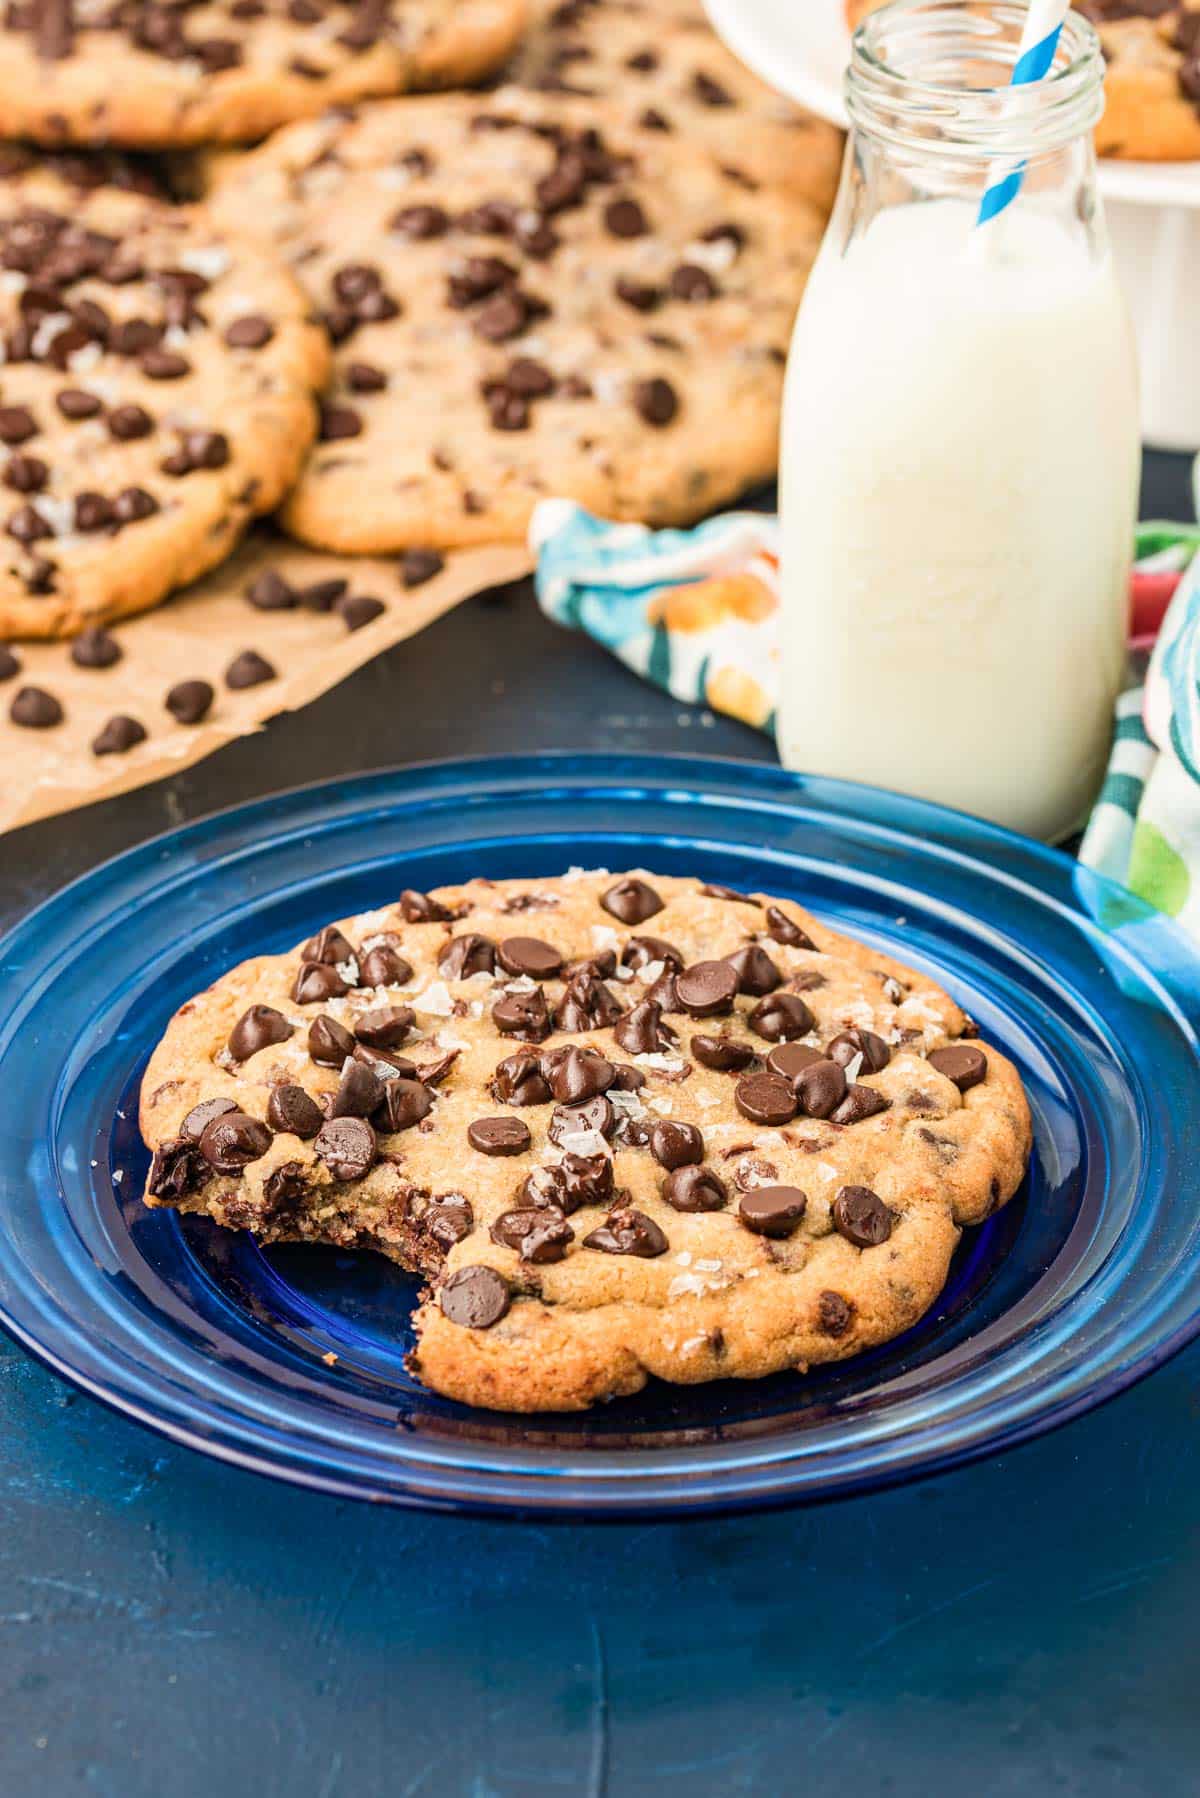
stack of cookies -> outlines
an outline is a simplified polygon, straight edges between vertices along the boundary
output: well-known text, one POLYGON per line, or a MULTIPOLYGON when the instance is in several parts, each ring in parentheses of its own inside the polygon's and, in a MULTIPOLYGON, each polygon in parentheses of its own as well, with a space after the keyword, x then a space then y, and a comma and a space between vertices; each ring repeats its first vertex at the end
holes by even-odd
MULTIPOLYGON (((13 0, 0 34, 0 260, 0 475, 5 553, 0 579, 0 681, 12 681, 9 725, 52 731, 64 708, 49 687, 21 685, 19 639, 70 639, 75 666, 103 669, 123 663, 110 623, 153 606, 225 560, 256 517, 311 550, 398 558, 409 587, 465 546, 522 542, 536 500, 561 493, 611 517, 686 524, 773 474, 782 372, 791 321, 830 206, 841 147, 836 133, 776 99, 720 48, 693 0, 354 0, 13 0), (177 204, 183 152, 191 201, 177 204), (488 92, 432 92, 488 82, 488 92)), ((384 602, 353 603, 353 577, 298 590, 276 535, 244 589, 258 613, 308 607, 353 630, 373 622, 384 602)), ((118 710, 92 746, 94 755, 125 754, 146 740, 147 722, 118 710)), ((273 677, 269 648, 233 657, 226 678, 233 688, 273 677)), ((171 728, 207 714, 215 696, 209 689, 169 705, 171 728)))

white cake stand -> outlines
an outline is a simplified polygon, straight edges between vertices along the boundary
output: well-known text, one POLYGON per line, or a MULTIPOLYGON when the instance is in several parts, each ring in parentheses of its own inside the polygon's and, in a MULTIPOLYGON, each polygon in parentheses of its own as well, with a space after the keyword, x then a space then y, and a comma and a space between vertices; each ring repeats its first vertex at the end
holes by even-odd
MULTIPOLYGON (((1106 160, 1100 164, 1100 180, 1117 264, 1137 334, 1142 384, 1143 436, 1157 447, 1187 450, 1200 449, 1200 332, 1195 321, 1200 294, 1200 163, 1140 163, 1106 160)), ((704 0, 711 22, 730 49, 767 82, 813 112, 844 127, 846 123, 842 86, 850 40, 842 0, 704 0)))

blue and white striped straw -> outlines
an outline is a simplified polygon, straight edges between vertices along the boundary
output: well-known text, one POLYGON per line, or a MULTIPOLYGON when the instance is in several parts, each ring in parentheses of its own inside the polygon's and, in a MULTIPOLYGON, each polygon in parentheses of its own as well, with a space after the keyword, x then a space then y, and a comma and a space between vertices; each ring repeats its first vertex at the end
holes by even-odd
MULTIPOLYGON (((1010 85, 1015 86, 1042 81, 1052 68, 1062 27, 1069 9, 1069 0, 1032 0, 1022 34, 1018 59, 1014 67, 1010 85)), ((1023 161, 989 185, 982 198, 977 223, 983 225, 1006 209, 1019 193, 1025 170, 1023 161)))

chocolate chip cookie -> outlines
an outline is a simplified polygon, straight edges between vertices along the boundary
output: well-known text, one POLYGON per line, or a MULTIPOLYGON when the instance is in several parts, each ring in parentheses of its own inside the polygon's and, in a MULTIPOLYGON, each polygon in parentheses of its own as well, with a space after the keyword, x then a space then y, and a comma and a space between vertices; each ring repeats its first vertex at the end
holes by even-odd
POLYGON ((205 0, 184 6, 149 0, 10 0, 0 31, 0 108, 5 134, 52 146, 65 144, 168 148, 210 143, 253 142, 283 124, 368 96, 467 84, 486 76, 513 51, 524 21, 525 0, 205 0))
POLYGON ((329 119, 294 127, 225 169, 209 203, 229 229, 268 229, 321 310, 336 344, 334 380, 324 407, 320 441, 282 515, 285 529, 316 546, 358 553, 521 540, 538 498, 565 494, 606 515, 668 524, 693 520, 775 471, 782 376, 790 324, 821 233, 821 214, 793 193, 761 190, 684 139, 636 128, 596 104, 507 90, 482 102, 461 96, 382 103, 351 120, 329 119))
POLYGON ((542 91, 599 98, 628 110, 641 126, 710 148, 719 160, 764 183, 788 185, 827 211, 832 204, 841 168, 843 134, 772 91, 724 48, 712 31, 697 0, 535 0, 529 30, 508 73, 517 81, 542 91))
POLYGON ((201 211, 175 210, 106 186, 82 193, 52 172, 34 169, 0 185, 0 529, 5 549, 0 570, 0 638, 73 636, 86 627, 144 609, 223 559, 253 516, 274 508, 296 475, 316 430, 315 390, 328 372, 328 345, 303 292, 276 259, 246 242, 233 241, 201 211))
POLYGON ((152 1057, 142 1086, 141 1129, 153 1153, 146 1203, 199 1212, 263 1239, 376 1249, 427 1277, 412 1368, 432 1388, 466 1402, 506 1410, 569 1410, 640 1389, 650 1375, 685 1383, 803 1369, 886 1341, 916 1321, 939 1294, 962 1226, 979 1223, 1018 1189, 1030 1147, 1030 1114, 1016 1070, 927 977, 827 928, 792 902, 658 874, 571 870, 567 875, 404 892, 397 903, 320 930, 292 953, 247 961, 180 1009, 152 1057))

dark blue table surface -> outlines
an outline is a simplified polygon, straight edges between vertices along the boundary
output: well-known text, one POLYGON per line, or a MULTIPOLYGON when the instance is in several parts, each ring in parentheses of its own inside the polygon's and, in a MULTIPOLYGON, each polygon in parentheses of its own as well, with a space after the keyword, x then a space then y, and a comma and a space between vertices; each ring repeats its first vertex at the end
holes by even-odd
MULTIPOLYGON (((1200 1610, 1200 1350, 1194 1349, 1110 1406, 1009 1457, 889 1493, 804 1511, 712 1522, 576 1527, 452 1520, 334 1502, 272 1484, 173 1447, 75 1393, 0 1337, 0 1795, 28 1798, 524 1798, 524 1794, 885 1794, 1190 1796, 1200 1788, 1196 1628, 1200 1610)), ((471 603, 307 709, 166 783, 0 840, 0 926, 101 857, 212 808, 327 774, 424 757, 535 747, 689 748, 759 757, 772 753, 764 738, 653 693, 592 646, 545 625, 524 586, 471 603)), ((1189 515, 1184 460, 1148 458, 1144 513, 1189 515)))

